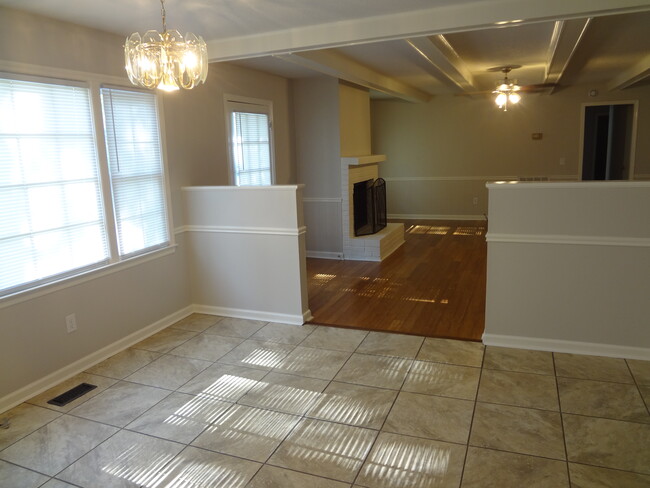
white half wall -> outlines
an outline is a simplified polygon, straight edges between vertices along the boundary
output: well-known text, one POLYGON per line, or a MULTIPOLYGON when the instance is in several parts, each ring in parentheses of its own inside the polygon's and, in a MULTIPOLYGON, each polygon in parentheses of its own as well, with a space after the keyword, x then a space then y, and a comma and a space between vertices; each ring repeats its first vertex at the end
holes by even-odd
POLYGON ((650 209, 650 182, 578 182, 574 183, 533 183, 489 184, 489 215, 486 322, 484 344, 643 359, 650 359, 650 330, 647 323, 650 312, 650 213, 638 209, 650 209))
POLYGON ((238 317, 296 324, 302 324, 311 317, 308 307, 307 292, 305 230, 302 209, 302 185, 250 187, 183 187, 183 197, 188 247, 188 257, 193 301, 200 311, 238 317))

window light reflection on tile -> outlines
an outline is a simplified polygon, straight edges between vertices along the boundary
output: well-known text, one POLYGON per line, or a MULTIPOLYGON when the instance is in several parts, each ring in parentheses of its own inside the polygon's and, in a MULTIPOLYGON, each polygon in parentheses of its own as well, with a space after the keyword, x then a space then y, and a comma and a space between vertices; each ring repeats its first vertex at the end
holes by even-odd
POLYGON ((129 481, 139 486, 151 486, 158 482, 163 475, 162 468, 175 456, 172 454, 164 453, 154 454, 145 446, 132 446, 119 454, 115 460, 102 468, 103 471, 109 474, 129 481))
POLYGON ((334 394, 323 394, 322 399, 316 410, 318 418, 325 419, 329 421, 342 423, 350 425, 363 425, 376 418, 387 414, 388 405, 371 405, 367 402, 334 394))
POLYGON ((449 367, 443 367, 438 363, 420 361, 416 361, 413 365, 410 371, 410 375, 409 384, 419 384, 433 386, 441 384, 445 385, 460 382, 467 379, 460 369, 453 369, 449 367))
POLYGON ((346 470, 357 471, 371 446, 371 441, 356 434, 359 429, 354 427, 319 422, 307 426, 303 432, 298 442, 292 443, 287 450, 290 457, 306 462, 314 462, 334 464, 346 470))
POLYGON ((173 414, 166 418, 164 422, 173 425, 181 425, 194 424, 198 420, 207 423, 211 423, 221 416, 230 405, 210 397, 202 396, 197 396, 175 411, 173 414))
POLYGON ((218 399, 231 399, 240 396, 258 383, 258 381, 249 378, 232 375, 224 374, 201 392, 201 395, 209 396, 218 399))
POLYGON ((243 486, 248 480, 244 474, 236 470, 216 465, 211 463, 196 461, 183 465, 183 460, 177 459, 172 462, 163 471, 155 483, 144 485, 148 488, 156 488, 160 487, 171 488, 181 488, 222 486, 231 488, 243 486))
POLYGON ((280 410, 303 411, 308 408, 321 397, 322 393, 316 391, 310 390, 278 384, 272 384, 260 382, 259 387, 251 391, 249 395, 254 399, 255 406, 276 410, 280 410))
POLYGON ((276 441, 282 441, 287 434, 286 422, 282 419, 290 417, 285 414, 266 410, 252 409, 245 411, 239 408, 234 408, 221 417, 218 421, 208 428, 208 432, 219 432, 220 436, 234 442, 241 439, 246 439, 250 440, 250 436, 255 436, 276 441))
POLYGON ((241 362, 252 365, 271 368, 277 366, 286 354, 262 347, 254 349, 248 356, 241 360, 241 362))
POLYGON ((433 448, 421 445, 416 441, 410 444, 401 439, 400 441, 388 441, 378 444, 374 452, 370 455, 362 473, 364 480, 391 480, 397 487, 421 488, 437 486, 436 478, 442 479, 448 471, 451 450, 442 448, 433 448))

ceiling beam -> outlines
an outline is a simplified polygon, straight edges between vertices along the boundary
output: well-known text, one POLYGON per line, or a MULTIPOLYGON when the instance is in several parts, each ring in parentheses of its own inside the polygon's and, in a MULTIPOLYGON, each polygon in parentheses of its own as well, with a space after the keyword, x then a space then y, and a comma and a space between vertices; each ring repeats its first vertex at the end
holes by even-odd
POLYGON ((650 54, 649 54, 628 69, 622 72, 609 83, 607 87, 610 91, 618 90, 622 90, 629 87, 645 78, 650 76, 650 54))
POLYGON ((573 0, 569 1, 511 0, 493 0, 480 2, 465 0, 456 0, 420 10, 406 10, 397 14, 373 16, 262 33, 211 40, 207 42, 210 62, 215 62, 318 49, 337 47, 353 44, 429 36, 436 34, 467 31, 489 28, 524 19, 522 24, 547 21, 554 19, 573 19, 649 10, 648 0, 573 0))
MULTIPOLYGON (((548 52, 544 83, 558 84, 565 73, 591 21, 591 17, 584 19, 576 19, 556 21, 554 27, 548 52)), ((550 93, 556 88, 552 87, 550 93)))
POLYGON ((432 75, 453 88, 457 91, 463 92, 476 90, 474 83, 473 77, 469 70, 458 54, 444 36, 440 34, 428 37, 406 39, 405 42, 421 56, 426 61, 425 68, 432 75))
POLYGON ((308 51, 274 56, 279 58, 336 78, 385 93, 412 102, 426 102, 431 99, 431 95, 396 79, 380 73, 334 50, 323 50, 321 51, 308 51))

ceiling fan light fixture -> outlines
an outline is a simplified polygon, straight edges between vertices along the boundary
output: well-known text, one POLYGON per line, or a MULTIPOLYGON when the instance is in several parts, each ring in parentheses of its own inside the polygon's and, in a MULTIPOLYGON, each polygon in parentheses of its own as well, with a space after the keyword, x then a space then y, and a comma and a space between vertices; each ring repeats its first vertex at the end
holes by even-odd
POLYGON ((507 66, 500 69, 504 74, 504 79, 498 83, 496 89, 491 93, 496 94, 495 102, 498 107, 506 112, 509 103, 516 104, 521 100, 521 96, 517 92, 522 88, 517 84, 516 80, 508 80, 508 74, 513 67, 507 66))
POLYGON ((180 89, 192 89, 207 79, 208 64, 207 47, 202 37, 188 32, 184 37, 176 30, 167 30, 164 0, 160 0, 163 28, 162 34, 152 29, 148 31, 142 36, 136 32, 127 38, 124 46, 125 60, 125 68, 130 80, 134 85, 149 89, 157 88, 166 91, 174 91, 180 89))

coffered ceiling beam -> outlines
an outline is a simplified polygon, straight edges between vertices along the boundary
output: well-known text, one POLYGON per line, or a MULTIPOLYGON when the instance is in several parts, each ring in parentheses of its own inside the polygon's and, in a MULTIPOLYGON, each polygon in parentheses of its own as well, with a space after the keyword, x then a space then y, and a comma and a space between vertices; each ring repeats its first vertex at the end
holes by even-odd
MULTIPOLYGON (((559 84, 561 79, 566 71, 591 21, 591 17, 584 19, 576 19, 556 21, 549 48, 545 73, 545 83, 550 83, 559 84)), ((555 88, 551 88, 552 93, 555 88)))
POLYGON ((628 69, 622 72, 611 81, 608 85, 608 89, 611 91, 625 89, 649 76, 650 78, 650 53, 634 65, 628 69))
POLYGON ((396 14, 373 16, 249 35, 209 40, 207 44, 211 62, 232 60, 318 49, 337 47, 353 44, 429 36, 437 34, 489 28, 513 22, 540 22, 555 19, 573 19, 649 10, 647 0, 579 0, 563 1, 517 0, 463 1, 459 0, 415 11, 409 10, 396 14))
POLYGON ((396 79, 380 73, 334 50, 325 50, 321 51, 308 51, 275 56, 279 58, 330 76, 391 95, 412 102, 426 102, 431 99, 431 95, 396 79))
POLYGON ((440 34, 428 37, 406 39, 405 42, 421 56, 427 62, 424 66, 427 71, 435 77, 458 91, 475 91, 473 77, 469 70, 458 54, 444 36, 440 34))

